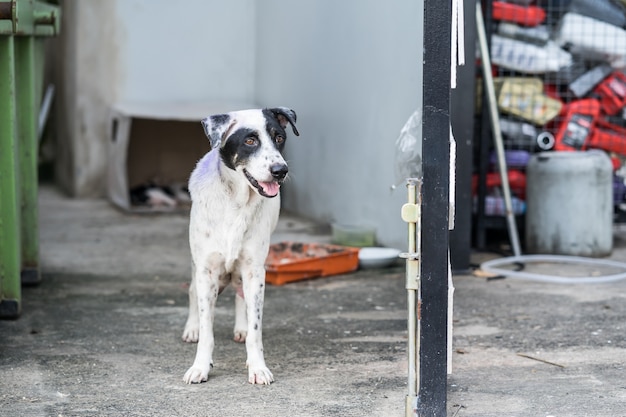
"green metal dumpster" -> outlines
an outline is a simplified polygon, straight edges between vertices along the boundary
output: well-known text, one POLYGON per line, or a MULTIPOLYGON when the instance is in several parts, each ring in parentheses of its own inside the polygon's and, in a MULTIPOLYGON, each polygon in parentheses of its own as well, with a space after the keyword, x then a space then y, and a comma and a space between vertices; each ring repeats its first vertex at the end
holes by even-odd
POLYGON ((42 37, 58 35, 60 26, 60 7, 33 0, 0 1, 0 318, 17 318, 21 311, 21 284, 37 284, 40 280, 39 260, 37 190, 37 163, 38 145, 37 116, 42 94, 44 52, 42 37))

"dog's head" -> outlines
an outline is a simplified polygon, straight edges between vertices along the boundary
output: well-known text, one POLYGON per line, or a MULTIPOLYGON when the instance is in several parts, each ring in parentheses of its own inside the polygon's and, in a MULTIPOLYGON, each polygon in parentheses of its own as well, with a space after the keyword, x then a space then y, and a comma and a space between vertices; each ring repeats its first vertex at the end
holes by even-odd
POLYGON ((245 110, 210 116, 202 120, 203 127, 213 149, 219 148, 220 156, 226 167, 242 174, 256 193, 265 197, 274 197, 278 195, 280 186, 288 172, 288 167, 282 155, 287 136, 285 130, 289 123, 295 135, 300 136, 295 126, 296 115, 293 110, 282 107, 277 108, 245 110))

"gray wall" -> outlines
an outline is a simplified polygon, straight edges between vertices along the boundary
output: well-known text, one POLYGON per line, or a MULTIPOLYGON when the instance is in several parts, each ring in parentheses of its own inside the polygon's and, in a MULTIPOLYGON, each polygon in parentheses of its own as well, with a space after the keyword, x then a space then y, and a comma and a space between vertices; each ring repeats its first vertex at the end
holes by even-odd
POLYGON ((62 0, 62 27, 57 42, 56 82, 59 86, 57 100, 57 149, 56 174, 58 182, 70 195, 80 197, 104 196, 106 188, 107 152, 107 126, 112 105, 122 102, 167 104, 185 101, 202 101, 215 103, 252 102, 255 94, 255 0, 186 0, 174 3, 163 0, 62 0))
POLYGON ((389 186, 396 181, 394 167, 395 141, 406 120, 421 105, 422 2, 403 0, 388 2, 353 0, 303 0, 296 2, 285 0, 265 0, 257 8, 257 72, 256 80, 257 102, 263 105, 284 105, 296 109, 301 138, 291 137, 287 147, 287 155, 290 165, 290 181, 284 188, 284 207, 318 221, 376 226, 378 240, 382 245, 406 248, 406 224, 400 220, 400 208, 407 198, 403 184, 392 194, 389 186))
POLYGON ((392 193, 389 186, 395 182, 394 165, 395 141, 404 123, 421 102, 422 3, 411 0, 384 2, 369 0, 257 0, 184 0, 173 6, 164 0, 63 0, 64 18, 57 71, 59 75, 57 172, 60 183, 72 196, 104 196, 107 164, 107 127, 110 106, 119 102, 174 102, 184 100, 257 103, 264 106, 288 106, 297 111, 301 138, 291 137, 286 153, 291 167, 291 180, 284 188, 284 208, 318 221, 376 226, 380 244, 406 248, 406 226, 399 218, 400 207, 406 200, 404 185, 392 193))
POLYGON ((115 99, 118 55, 118 29, 113 18, 115 11, 115 2, 79 2, 75 0, 61 1, 62 13, 61 36, 52 39, 57 45, 55 82, 58 88, 55 99, 57 132, 56 159, 56 179, 69 194, 77 196, 99 196, 103 194, 107 159, 105 123, 110 104, 115 99))
POLYGON ((232 0, 224 1, 188 0, 172 3, 161 0, 116 0, 116 19, 120 34, 118 67, 120 72, 116 101, 129 102, 224 101, 251 102, 255 93, 254 83, 256 62, 254 32, 256 0, 232 0))

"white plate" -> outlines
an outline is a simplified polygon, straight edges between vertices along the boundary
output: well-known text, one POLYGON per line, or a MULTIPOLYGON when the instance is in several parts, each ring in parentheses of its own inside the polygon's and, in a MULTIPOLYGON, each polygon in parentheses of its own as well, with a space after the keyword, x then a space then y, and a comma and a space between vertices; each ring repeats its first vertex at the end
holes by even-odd
POLYGON ((360 249, 359 254, 359 266, 362 268, 380 268, 389 266, 396 262, 401 251, 393 248, 375 247, 365 247, 360 249))

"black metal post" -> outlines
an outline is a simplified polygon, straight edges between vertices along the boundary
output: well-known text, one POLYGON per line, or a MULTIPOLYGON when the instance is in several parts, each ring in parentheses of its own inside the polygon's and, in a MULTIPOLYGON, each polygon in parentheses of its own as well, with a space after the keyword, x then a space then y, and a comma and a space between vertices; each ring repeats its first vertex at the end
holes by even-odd
POLYGON ((421 329, 420 342, 420 383, 417 408, 419 417, 446 416, 447 368, 448 263, 448 248, 449 158, 450 100, 451 30, 452 0, 424 0, 423 54, 423 187, 421 261, 421 306, 418 310, 421 329))
POLYGON ((470 267, 470 262, 472 227, 472 187, 474 132, 475 126, 476 77, 477 73, 474 58, 476 41, 475 0, 464 0, 464 15, 466 64, 457 68, 457 88, 451 91, 451 123, 457 144, 456 161, 456 207, 454 229, 450 234, 450 246, 452 269, 456 272, 467 272, 470 267))

